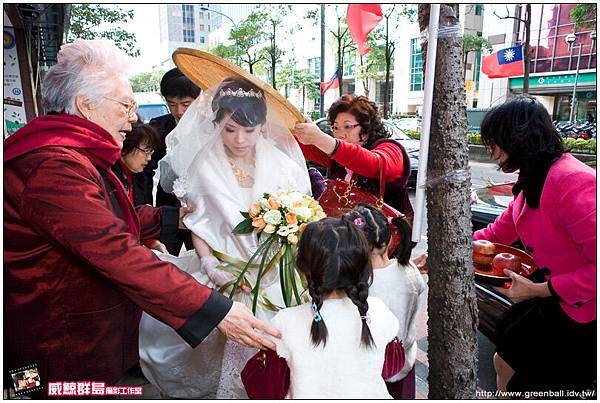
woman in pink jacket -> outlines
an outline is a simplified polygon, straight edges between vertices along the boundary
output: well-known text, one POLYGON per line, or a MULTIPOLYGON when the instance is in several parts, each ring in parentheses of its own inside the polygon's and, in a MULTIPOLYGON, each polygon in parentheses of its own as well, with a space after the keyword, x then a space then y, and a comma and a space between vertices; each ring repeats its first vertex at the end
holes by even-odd
POLYGON ((481 124, 482 140, 504 173, 519 170, 518 180, 513 189, 514 199, 494 223, 474 234, 474 239, 484 239, 509 245, 519 239, 543 272, 542 278, 534 282, 513 272, 506 272, 513 280, 509 289, 496 289, 516 303, 498 323, 498 345, 494 360, 499 390, 530 391, 582 390, 591 386, 596 381, 596 172, 569 154, 562 139, 556 131, 546 110, 537 100, 528 96, 519 96, 490 110, 481 124))

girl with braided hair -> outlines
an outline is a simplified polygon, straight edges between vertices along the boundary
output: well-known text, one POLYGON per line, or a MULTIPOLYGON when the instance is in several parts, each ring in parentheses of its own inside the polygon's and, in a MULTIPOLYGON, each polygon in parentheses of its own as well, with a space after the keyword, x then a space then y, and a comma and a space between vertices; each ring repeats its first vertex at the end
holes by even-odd
POLYGON ((327 218, 307 225, 298 245, 297 266, 306 278, 311 301, 299 306, 280 310, 270 323, 281 332, 282 338, 274 341, 277 346, 276 353, 271 351, 260 352, 249 361, 242 373, 242 379, 249 397, 263 399, 320 399, 335 398, 372 399, 390 398, 384 379, 400 371, 404 363, 404 351, 395 337, 399 328, 398 321, 381 300, 368 296, 372 275, 369 244, 362 232, 353 222, 335 218, 327 218))
POLYGON ((370 246, 371 263, 373 268, 373 281, 369 290, 370 295, 381 299, 390 309, 399 320, 399 329, 397 335, 405 350, 405 363, 402 369, 385 380, 389 393, 396 399, 415 399, 415 371, 414 366, 417 352, 416 337, 416 316, 419 306, 420 296, 427 288, 418 268, 410 259, 412 246, 411 241, 411 227, 404 218, 396 217, 388 224, 388 218, 378 209, 368 204, 360 204, 341 218, 347 222, 352 222, 360 228, 365 234, 370 246), (398 228, 401 238, 400 244, 392 259, 388 258, 387 250, 391 239, 390 225, 394 225, 398 228))

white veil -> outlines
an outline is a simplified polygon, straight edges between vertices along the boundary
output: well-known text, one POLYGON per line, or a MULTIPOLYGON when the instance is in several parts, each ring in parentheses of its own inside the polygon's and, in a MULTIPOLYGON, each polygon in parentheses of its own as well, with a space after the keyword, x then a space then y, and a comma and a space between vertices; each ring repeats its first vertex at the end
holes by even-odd
MULTIPOLYGON (((295 139, 279 118, 267 108, 266 119, 254 148, 253 187, 240 187, 222 140, 222 123, 213 123, 218 116, 221 122, 229 120, 220 118, 223 111, 213 110, 213 93, 204 93, 191 104, 177 126, 166 138, 167 154, 159 163, 160 182, 165 191, 175 193, 182 201, 195 207, 195 211, 185 217, 184 222, 189 229, 201 238, 215 251, 241 261, 247 261, 259 245, 255 234, 233 235, 232 230, 243 218, 241 211, 248 211, 250 205, 265 193, 273 193, 279 190, 295 190, 310 194, 311 187, 304 157, 295 139)), ((140 327, 140 361, 144 375, 167 396, 186 398, 211 397, 224 398, 247 398, 240 377, 240 372, 247 361, 256 351, 231 342, 224 343, 221 334, 215 330, 199 347, 191 349, 173 330, 144 313, 140 327)), ((234 87, 228 96, 236 97, 227 109, 227 116, 251 122, 255 120, 245 102, 256 105, 258 93, 234 87), (230 110, 232 105, 241 105, 237 110, 230 110)), ((210 280, 200 271, 198 258, 193 250, 176 257, 166 255, 161 258, 172 262, 210 287, 210 280)), ((270 302, 285 307, 278 278, 278 270, 273 270, 261 280, 261 290, 270 302)), ((267 322, 276 313, 258 306, 256 317, 267 322)), ((239 291, 233 298, 251 306, 251 296, 239 291)), ((256 280, 256 269, 246 272, 246 277, 253 285, 256 280)))

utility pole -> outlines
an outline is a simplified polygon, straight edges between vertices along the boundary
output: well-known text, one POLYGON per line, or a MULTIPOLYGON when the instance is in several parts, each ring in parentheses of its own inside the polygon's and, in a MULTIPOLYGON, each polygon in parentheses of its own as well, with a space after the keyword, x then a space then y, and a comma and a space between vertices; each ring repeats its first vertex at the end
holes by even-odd
MULTIPOLYGON (((320 14, 321 30, 321 47, 320 68, 320 83, 324 82, 325 58, 325 5, 321 3, 320 7, 321 15, 320 14)), ((320 117, 324 117, 324 96, 321 90, 320 101, 320 117)))

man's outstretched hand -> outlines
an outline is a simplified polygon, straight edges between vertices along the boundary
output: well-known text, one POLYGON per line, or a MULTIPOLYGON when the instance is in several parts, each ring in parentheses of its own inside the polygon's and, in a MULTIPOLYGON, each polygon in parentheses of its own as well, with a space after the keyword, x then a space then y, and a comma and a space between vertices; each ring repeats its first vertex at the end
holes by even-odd
POLYGON ((245 346, 254 348, 275 350, 276 346, 270 339, 256 330, 261 330, 270 335, 277 338, 281 337, 280 332, 256 318, 248 308, 243 304, 239 302, 234 302, 229 312, 217 327, 228 339, 245 346))

